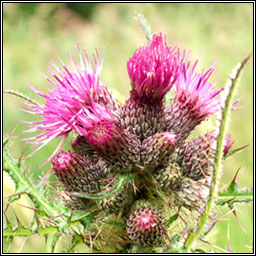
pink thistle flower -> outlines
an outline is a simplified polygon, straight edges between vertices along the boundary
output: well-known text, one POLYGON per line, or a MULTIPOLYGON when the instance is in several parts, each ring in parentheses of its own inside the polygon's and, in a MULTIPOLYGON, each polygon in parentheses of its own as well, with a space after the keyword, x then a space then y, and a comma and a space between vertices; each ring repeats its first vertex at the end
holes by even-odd
POLYGON ((187 64, 183 63, 180 74, 175 85, 175 94, 174 103, 179 104, 181 109, 185 109, 189 110, 190 114, 199 119, 204 119, 210 115, 214 114, 220 109, 221 99, 217 97, 223 88, 219 90, 214 90, 215 84, 208 82, 209 77, 210 77, 214 70, 214 65, 206 71, 202 70, 201 73, 196 73, 195 68, 198 62, 198 58, 190 70, 190 59, 187 64))
POLYGON ((120 164, 127 167, 139 161, 139 142, 134 135, 131 134, 119 125, 119 123, 112 112, 106 107, 105 108, 96 103, 92 102, 92 106, 82 109, 76 116, 76 123, 72 128, 82 136, 84 136, 89 145, 93 148, 106 160, 112 164, 120 164))
POLYGON ((50 63, 50 68, 46 69, 54 78, 54 80, 42 74, 41 75, 54 85, 54 89, 50 90, 49 94, 43 93, 30 85, 27 85, 39 95, 46 99, 46 102, 44 106, 38 106, 29 104, 24 102, 25 109, 23 111, 37 115, 41 115, 44 119, 40 121, 24 122, 30 124, 30 129, 23 132, 33 132, 45 130, 44 132, 34 137, 28 138, 23 140, 36 140, 29 143, 39 147, 32 153, 28 157, 32 155, 43 147, 55 138, 63 136, 63 139, 60 144, 52 155, 46 162, 48 162, 52 157, 63 145, 70 131, 77 131, 85 124, 81 124, 81 115, 89 115, 88 107, 92 106, 93 102, 97 102, 100 106, 106 106, 113 111, 115 110, 118 113, 119 106, 112 96, 107 90, 106 86, 101 83, 99 79, 104 57, 100 60, 98 53, 96 49, 96 58, 94 55, 94 63, 95 67, 93 68, 89 60, 88 54, 84 51, 86 66, 84 64, 79 46, 77 46, 80 61, 80 65, 68 54, 74 72, 71 72, 62 61, 58 55, 56 56, 62 65, 61 69, 53 62, 50 63))
POLYGON ((179 76, 176 81, 174 88, 175 94, 173 102, 171 106, 166 110, 167 126, 166 126, 168 131, 174 130, 179 133, 181 139, 185 139, 193 129, 209 116, 214 114, 220 110, 222 102, 220 97, 217 97, 224 88, 222 88, 219 90, 214 90, 216 83, 212 84, 208 80, 214 70, 214 65, 206 71, 203 69, 199 74, 194 70, 198 62, 198 59, 190 70, 190 63, 191 65, 190 58, 187 64, 183 63, 181 69, 179 76))
POLYGON ((127 63, 127 68, 128 72, 131 82, 132 89, 131 94, 135 97, 148 101, 161 101, 164 96, 173 85, 177 79, 181 60, 180 53, 175 47, 173 48, 169 46, 166 40, 166 36, 163 37, 161 33, 158 35, 153 35, 153 39, 145 45, 137 50, 127 63))

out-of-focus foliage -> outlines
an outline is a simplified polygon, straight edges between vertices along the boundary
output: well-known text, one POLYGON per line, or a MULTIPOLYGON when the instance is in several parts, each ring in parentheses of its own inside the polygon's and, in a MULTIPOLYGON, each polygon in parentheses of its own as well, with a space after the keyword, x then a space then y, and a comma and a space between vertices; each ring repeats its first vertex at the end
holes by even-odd
MULTIPOLYGON (((90 56, 97 47, 101 55, 104 46, 106 51, 101 80, 111 88, 115 96, 123 103, 128 95, 130 87, 126 67, 126 62, 132 55, 136 48, 144 44, 145 39, 143 34, 134 18, 137 13, 142 13, 151 24, 154 32, 166 32, 169 43, 173 45, 178 45, 183 49, 189 49, 193 51, 192 58, 196 58, 202 53, 200 60, 200 67, 209 66, 218 59, 218 65, 213 75, 212 81, 218 80, 219 87, 223 86, 234 66, 252 51, 253 37, 253 4, 247 3, 198 3, 122 4, 88 4, 84 3, 76 4, 53 3, 4 3, 3 10, 4 89, 16 90, 41 101, 27 86, 28 82, 46 93, 51 85, 36 72, 48 73, 43 69, 47 66, 48 61, 55 57, 55 50, 67 64, 69 59, 64 51, 68 50, 71 55, 77 56, 76 43, 79 42, 81 48, 85 48, 90 56)), ((220 186, 223 187, 230 182, 238 168, 242 169, 239 182, 242 187, 252 187, 253 169, 253 106, 252 61, 248 62, 241 77, 237 97, 245 97, 237 104, 245 107, 233 111, 229 131, 235 141, 234 148, 250 144, 245 150, 226 161, 220 186)), ((237 213, 245 232, 241 232, 241 228, 232 214, 217 224, 215 228, 207 237, 213 243, 222 248, 227 248, 227 234, 229 233, 232 248, 234 252, 250 252, 253 234, 252 208, 245 204, 240 204, 237 213)), ((21 153, 25 144, 19 140, 28 136, 21 132, 28 127, 18 120, 34 120, 33 116, 20 111, 21 105, 20 100, 10 95, 4 95, 4 135, 10 134, 13 129, 17 128, 13 135, 11 150, 17 158, 21 153)), ((4 242, 4 251, 9 252, 43 252, 45 246, 41 236, 34 236, 26 240, 16 237, 9 247, 9 241, 4 242)), ((38 167, 53 151, 59 141, 56 141, 44 148, 32 158, 26 160, 25 164, 30 169, 31 176, 36 180, 49 169, 50 163, 41 168, 38 167)), ((31 210, 21 207, 16 204, 16 213, 25 223, 30 221, 31 210)), ((13 184, 5 174, 4 179, 4 196, 10 195, 13 191, 13 184)), ((195 135, 212 128, 215 121, 211 119, 199 127, 195 135)), ((29 146, 25 146, 24 155, 28 155, 34 149, 29 146)), ((27 198, 23 195, 18 203, 28 205, 27 198)), ((10 220, 16 218, 10 213, 10 220)), ((81 245, 81 252, 85 249, 81 245)), ((68 143, 65 149, 69 148, 68 143)), ((50 179, 55 180, 51 175, 50 179)))

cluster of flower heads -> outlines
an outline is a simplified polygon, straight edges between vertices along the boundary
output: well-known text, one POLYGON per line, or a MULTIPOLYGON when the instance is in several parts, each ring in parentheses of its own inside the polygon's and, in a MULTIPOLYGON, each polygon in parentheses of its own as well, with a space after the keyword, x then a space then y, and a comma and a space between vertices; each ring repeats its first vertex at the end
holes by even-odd
MULTIPOLYGON (((73 209, 84 210, 93 205, 108 213, 117 213, 122 212, 127 221, 127 233, 132 242, 144 245, 150 245, 161 242, 164 233, 164 221, 158 209, 154 204, 154 197, 153 188, 149 201, 148 199, 152 185, 155 191, 163 191, 166 195, 173 194, 174 204, 192 211, 203 212, 209 191, 209 183, 214 171, 213 161, 216 150, 216 132, 212 131, 188 141, 187 138, 193 129, 203 121, 220 110, 222 102, 219 95, 222 90, 215 90, 215 84, 208 81, 215 67, 196 72, 197 59, 193 65, 190 58, 191 52, 182 51, 177 47, 171 47, 167 42, 166 37, 161 34, 155 34, 152 39, 134 53, 127 63, 127 68, 130 79, 131 87, 130 96, 122 107, 114 98, 99 78, 103 62, 96 51, 93 67, 85 51, 83 56, 78 45, 79 63, 68 54, 73 69, 71 72, 57 55, 62 67, 61 69, 52 61, 48 70, 54 79, 44 76, 55 87, 47 94, 43 93, 29 85, 31 89, 47 100, 44 106, 38 106, 25 103, 26 111, 44 117, 41 121, 30 122, 30 129, 26 132, 45 131, 40 134, 26 140, 32 140, 31 144, 39 146, 33 153, 37 151, 55 138, 63 137, 62 141, 50 158, 55 174, 63 185, 65 194, 71 199, 66 204, 73 209), (94 200, 82 198, 76 195, 83 193, 92 194, 102 194, 112 191, 122 173, 132 176, 132 180, 123 185, 122 189, 102 199, 94 200), (71 142, 72 152, 59 151, 71 131, 75 136, 71 142), (173 99, 170 106, 164 106, 164 98, 171 89, 173 93, 173 99), (152 182, 147 186, 148 175, 152 182), (147 179, 142 178, 147 175, 147 179)), ((224 154, 227 154, 233 142, 227 135, 224 154)))

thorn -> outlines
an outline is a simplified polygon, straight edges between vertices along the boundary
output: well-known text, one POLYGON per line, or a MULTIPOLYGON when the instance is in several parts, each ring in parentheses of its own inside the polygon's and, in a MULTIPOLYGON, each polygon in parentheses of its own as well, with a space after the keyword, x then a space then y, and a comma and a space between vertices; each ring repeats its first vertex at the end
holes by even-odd
POLYGON ((23 173, 27 178, 29 175, 30 174, 26 175, 27 174, 27 170, 29 169, 25 168, 23 172, 23 173))
POLYGON ((231 247, 230 238, 230 234, 229 223, 226 224, 228 224, 227 227, 227 231, 228 243, 227 250, 230 254, 231 253, 233 252, 231 247))
POLYGON ((46 235, 48 234, 44 235, 45 241, 45 247, 46 247, 48 240, 48 235, 46 235))
POLYGON ((35 233, 39 234, 40 236, 39 228, 40 230, 40 223, 39 218, 36 214, 35 212, 34 218, 35 216, 35 220, 37 227, 35 231, 35 233))
POLYGON ((208 244, 214 248, 219 250, 225 253, 230 253, 228 251, 224 249, 219 247, 208 241, 201 238, 200 239, 201 241, 207 244, 208 244))
POLYGON ((7 205, 4 211, 4 215, 7 223, 7 228, 9 226, 10 222, 8 218, 7 217, 6 213, 9 207, 10 203, 7 203, 7 205))
POLYGON ((16 214, 16 213, 13 207, 12 208, 12 204, 11 207, 14 215, 16 219, 17 224, 17 228, 16 228, 12 231, 17 232, 20 227, 23 227, 20 220, 16 214))
POLYGON ((14 194, 4 197, 4 199, 8 199, 12 197, 13 197, 24 194, 26 192, 22 192, 14 194))
POLYGON ((187 223, 179 213, 180 212, 176 212, 176 213, 181 220, 187 225, 187 223))
POLYGON ((239 177, 238 175, 241 168, 242 167, 239 167, 236 172, 235 175, 232 180, 227 189, 227 191, 231 193, 231 194, 235 194, 237 192, 237 188, 239 177))
POLYGON ((16 126, 7 137, 6 140, 7 143, 12 136, 18 127, 19 125, 18 123, 16 126))
POLYGON ((244 228, 241 224, 239 220, 235 210, 234 209, 233 213, 240 227, 245 234, 247 234, 246 230, 244 228))
POLYGON ((227 216, 235 210, 234 208, 232 209, 220 217, 215 219, 214 222, 216 223, 221 220, 225 217, 227 216))
POLYGON ((92 239, 91 234, 87 235, 89 236, 90 242, 90 248, 92 254, 93 252, 93 243, 92 239))
MULTIPOLYGON (((23 159, 23 154, 24 156, 25 149, 27 145, 26 143, 23 147, 21 154, 18 160, 18 165, 21 166, 21 163, 23 159)), ((24 173, 25 173, 25 172, 24 171, 24 173)))
POLYGON ((16 252, 17 254, 21 253, 21 251, 24 247, 26 240, 27 242, 28 236, 24 238, 22 245, 20 245, 20 247, 18 251, 16 252))
POLYGON ((71 248, 71 240, 70 236, 68 232, 66 232, 66 234, 68 241, 68 250, 72 249, 71 248))
POLYGON ((231 184, 236 182, 237 177, 238 179, 238 174, 241 168, 240 166, 237 170, 235 175, 231 182, 231 184))
POLYGON ((48 184, 48 188, 52 189, 54 192, 60 196, 61 199, 62 197, 62 200, 65 200, 65 196, 59 191, 57 190, 53 187, 49 185, 48 184))
POLYGON ((160 226, 163 231, 164 235, 166 236, 170 243, 171 244, 172 244, 172 240, 171 239, 166 231, 166 230, 162 224, 161 222, 160 225, 160 226))
POLYGON ((40 181, 39 186, 42 186, 42 188, 45 184, 49 176, 52 169, 50 168, 44 175, 41 179, 41 183, 40 181))
POLYGON ((35 208, 29 206, 23 205, 19 203, 16 204, 18 205, 25 208, 35 211, 35 212, 40 211, 42 211, 35 208))

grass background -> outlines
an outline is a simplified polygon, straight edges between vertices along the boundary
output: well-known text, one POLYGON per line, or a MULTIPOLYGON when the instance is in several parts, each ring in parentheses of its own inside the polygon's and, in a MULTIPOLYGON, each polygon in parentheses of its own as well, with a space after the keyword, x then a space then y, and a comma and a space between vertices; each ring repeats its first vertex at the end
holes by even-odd
MULTIPOLYGON (((128 76, 126 70, 126 63, 137 48, 145 43, 145 38, 136 21, 135 17, 137 13, 143 14, 149 21, 154 32, 166 32, 168 41, 172 45, 179 45, 181 49, 192 50, 194 59, 202 53, 198 67, 208 67, 217 60, 218 64, 211 78, 213 82, 218 80, 218 87, 223 86, 235 65, 253 51, 253 4, 247 3, 148 3, 106 3, 94 4, 78 3, 74 4, 50 3, 3 3, 3 49, 4 53, 3 66, 4 75, 3 80, 3 89, 10 89, 19 91, 41 102, 43 100, 27 87, 28 82, 46 93, 51 85, 36 72, 47 73, 44 69, 52 58, 57 59, 54 55, 55 50, 67 64, 68 58, 65 51, 68 50, 72 55, 77 57, 76 46, 77 41, 81 48, 85 48, 90 57, 97 47, 101 55, 104 46, 106 51, 101 78, 103 82, 109 86, 115 96, 123 103, 128 96, 130 88, 128 76)), ((220 184, 223 188, 231 181, 237 169, 241 167, 241 173, 239 183, 242 188, 252 188, 253 171, 253 63, 251 59, 243 71, 236 97, 244 96, 240 103, 244 108, 233 111, 229 130, 235 142, 234 148, 249 144, 246 150, 227 160, 224 165, 224 169, 220 184)), ((242 204, 237 207, 237 213, 240 225, 231 214, 218 223, 207 239, 219 247, 227 249, 228 245, 228 232, 230 237, 230 246, 234 252, 250 252, 253 238, 253 210, 251 204, 242 204)), ((12 130, 16 128, 11 141, 10 149, 14 156, 19 157, 25 145, 20 139, 30 136, 22 133, 27 127, 18 120, 34 120, 34 116, 21 112, 22 105, 19 99, 9 95, 4 95, 3 113, 4 123, 4 135, 10 134, 12 130)), ((4 243, 4 252, 46 252, 48 246, 38 234, 30 238, 16 238, 11 242, 7 240, 4 243)), ((58 143, 56 140, 40 151, 33 157, 23 163, 30 171, 31 176, 36 182, 50 167, 50 163, 41 168, 37 167, 51 154, 58 143)), ((15 212, 27 225, 32 217, 32 212, 17 204, 31 204, 24 195, 19 201, 14 204, 15 212)), ((194 136, 213 128, 215 123, 214 117, 205 122, 191 135, 194 136)), ((4 197, 14 192, 14 187, 8 176, 4 174, 4 197)), ((27 145, 24 150, 24 154, 28 155, 34 149, 27 145)), ((11 221, 15 219, 10 210, 8 214, 11 221)), ((80 247, 77 251, 82 252, 86 248, 80 247)), ((228 211, 224 208, 222 214, 228 211)), ((55 179, 52 174, 50 180, 55 179)))

